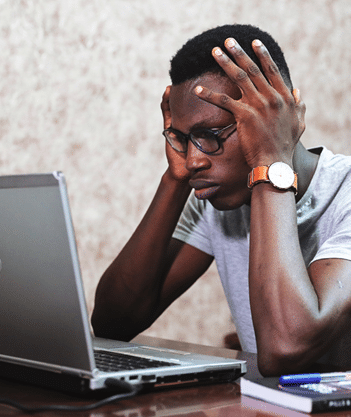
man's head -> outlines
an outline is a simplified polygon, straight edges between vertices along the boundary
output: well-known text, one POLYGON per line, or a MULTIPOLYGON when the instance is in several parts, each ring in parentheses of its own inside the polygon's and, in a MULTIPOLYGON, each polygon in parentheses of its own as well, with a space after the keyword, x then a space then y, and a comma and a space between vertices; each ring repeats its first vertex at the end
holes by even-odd
POLYGON ((237 40, 240 45, 251 59, 261 68, 260 64, 251 46, 253 40, 258 39, 262 41, 267 48, 278 67, 287 86, 292 90, 292 83, 290 77, 290 72, 281 49, 275 40, 267 33, 254 26, 234 24, 221 26, 208 30, 186 42, 171 60, 170 76, 173 85, 178 85, 188 80, 194 79, 206 73, 217 73, 225 75, 224 71, 220 67, 213 58, 211 52, 213 48, 217 46, 225 50, 224 42, 229 36, 237 40))
MULTIPOLYGON (((225 51, 224 41, 229 38, 234 38, 254 62, 261 68, 260 63, 252 48, 252 42, 256 39, 261 40, 268 50, 272 58, 276 63, 288 88, 292 89, 289 72, 281 49, 271 37, 257 28, 247 25, 228 25, 209 30, 187 42, 178 52, 172 60, 170 73, 172 82, 168 98, 169 112, 165 126, 169 127, 167 134, 176 136, 181 141, 186 141, 186 148, 180 150, 174 144, 174 139, 168 137, 167 155, 171 165, 177 172, 182 171, 182 178, 187 177, 191 187, 195 189, 195 196, 199 199, 207 199, 216 209, 223 210, 233 209, 250 202, 251 193, 247 186, 247 180, 251 167, 248 163, 239 137, 234 113, 223 106, 213 104, 206 100, 201 99, 195 92, 197 85, 209 90, 237 100, 242 99, 242 91, 239 87, 224 71, 216 61, 212 54, 213 47, 220 47, 225 51), (220 143, 218 151, 208 152, 194 138, 199 137, 208 141, 209 135, 202 132, 210 130, 215 133, 224 129, 224 133, 219 134, 220 143), (197 136, 200 129, 202 136, 197 136)), ((234 54, 228 53, 231 58, 234 54)))

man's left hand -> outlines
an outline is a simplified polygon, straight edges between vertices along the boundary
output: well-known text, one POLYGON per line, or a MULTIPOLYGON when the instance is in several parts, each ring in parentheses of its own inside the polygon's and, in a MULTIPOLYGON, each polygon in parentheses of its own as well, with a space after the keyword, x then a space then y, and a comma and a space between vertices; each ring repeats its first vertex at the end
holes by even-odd
POLYGON ((262 66, 264 75, 259 68, 248 56, 234 39, 228 38, 225 43, 227 50, 236 63, 218 47, 214 48, 212 53, 217 62, 223 69, 232 82, 236 84, 241 91, 242 96, 238 101, 225 94, 221 94, 201 86, 195 87, 195 93, 202 99, 230 111, 234 116, 237 122, 238 137, 247 163, 251 168, 262 165, 269 165, 274 162, 279 161, 285 162, 292 166, 292 160, 295 147, 305 127, 304 123, 305 105, 301 100, 298 90, 291 91, 285 83, 277 67, 265 46, 258 40, 254 41, 252 46, 262 66))

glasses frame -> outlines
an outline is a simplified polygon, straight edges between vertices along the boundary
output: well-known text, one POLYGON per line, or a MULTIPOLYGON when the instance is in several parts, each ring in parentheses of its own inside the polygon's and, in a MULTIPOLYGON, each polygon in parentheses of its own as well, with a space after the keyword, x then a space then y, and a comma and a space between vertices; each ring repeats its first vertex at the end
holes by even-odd
POLYGON ((182 136, 187 142, 191 141, 195 147, 205 154, 211 155, 217 152, 221 147, 219 135, 223 132, 236 124, 237 123, 233 123, 223 128, 218 130, 206 129, 200 129, 202 130, 210 132, 214 137, 217 143, 218 148, 214 151, 205 151, 199 143, 197 143, 194 137, 194 132, 190 132, 188 135, 178 130, 171 128, 165 129, 162 133, 171 147, 176 151, 182 153, 186 153, 188 149, 184 150, 180 150, 175 147, 172 142, 169 138, 167 134, 168 132, 172 132, 182 136))

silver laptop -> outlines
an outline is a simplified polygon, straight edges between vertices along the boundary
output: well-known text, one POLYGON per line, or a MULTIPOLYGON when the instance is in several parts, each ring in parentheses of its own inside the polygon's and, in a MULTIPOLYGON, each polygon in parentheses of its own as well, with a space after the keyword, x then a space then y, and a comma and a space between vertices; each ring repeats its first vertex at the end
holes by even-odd
POLYGON ((235 380, 246 372, 246 363, 240 360, 228 359, 157 348, 136 344, 96 338, 92 337, 86 306, 64 176, 60 171, 47 174, 0 176, 0 377, 10 378, 66 391, 83 393, 106 388, 106 381, 119 380, 144 386, 157 387, 180 382, 211 382, 235 380), (110 358, 111 352, 127 361, 137 359, 142 362, 141 369, 128 368, 123 370, 111 369, 110 358))

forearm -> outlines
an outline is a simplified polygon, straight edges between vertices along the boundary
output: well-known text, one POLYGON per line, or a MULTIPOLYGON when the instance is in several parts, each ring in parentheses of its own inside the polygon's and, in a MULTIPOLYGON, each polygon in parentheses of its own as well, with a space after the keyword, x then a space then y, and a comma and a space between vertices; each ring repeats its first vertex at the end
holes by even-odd
POLYGON ((153 316, 157 309, 164 279, 167 272, 167 258, 170 241, 177 222, 190 192, 190 186, 173 180, 167 170, 162 179, 152 202, 143 219, 130 239, 117 257, 103 275, 97 288, 92 322, 96 334, 121 339, 129 339, 149 325, 153 320, 153 316))
POLYGON ((320 312, 319 300, 312 284, 302 256, 297 230, 295 198, 293 192, 281 192, 275 189, 269 184, 259 184, 253 188, 251 204, 250 251, 249 282, 250 288, 250 299, 260 361, 271 369, 288 366, 291 359, 295 367, 299 366, 299 361, 309 360, 308 354, 304 351, 307 345, 311 354, 315 353, 310 343, 318 341, 322 318, 320 312), (304 359, 299 356, 303 351, 304 359))

